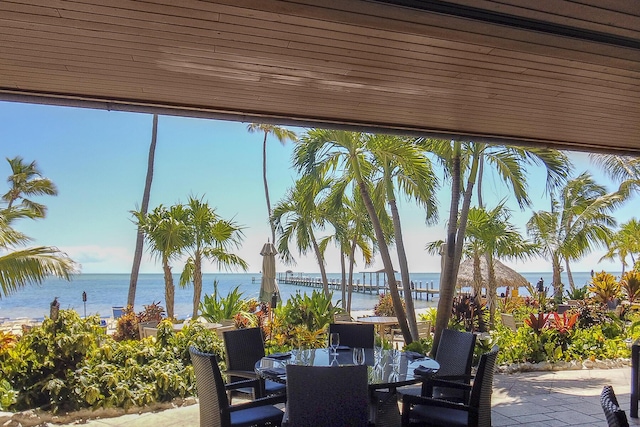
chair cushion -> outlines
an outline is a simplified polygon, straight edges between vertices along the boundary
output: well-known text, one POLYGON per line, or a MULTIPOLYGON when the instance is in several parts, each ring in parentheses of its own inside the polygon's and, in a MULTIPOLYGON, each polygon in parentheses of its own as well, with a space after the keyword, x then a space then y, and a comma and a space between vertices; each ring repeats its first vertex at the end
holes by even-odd
POLYGON ((265 383, 265 389, 266 395, 280 394, 286 392, 286 386, 287 385, 276 382, 268 380, 266 380, 265 383))
POLYGON ((278 424, 282 421, 283 412, 274 406, 267 405, 258 407, 245 409, 237 411, 231 412, 231 426, 238 427, 250 426, 258 424, 263 424, 266 422, 272 422, 278 424))
POLYGON ((414 417, 418 419, 422 422, 431 426, 453 427, 464 426, 464 427, 468 426, 468 412, 463 410, 458 410, 449 408, 435 407, 431 407, 424 405, 417 405, 412 408, 411 416, 412 420, 414 417))

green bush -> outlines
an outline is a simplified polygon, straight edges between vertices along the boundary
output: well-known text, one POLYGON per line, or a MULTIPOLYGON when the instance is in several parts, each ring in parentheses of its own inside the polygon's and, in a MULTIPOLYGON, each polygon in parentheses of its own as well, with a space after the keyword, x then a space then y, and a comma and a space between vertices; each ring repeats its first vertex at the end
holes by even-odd
POLYGON ((169 319, 162 321, 158 327, 157 338, 117 341, 106 335, 99 324, 100 320, 96 315, 84 320, 73 310, 61 310, 57 322, 47 318, 41 327, 35 327, 16 342, 14 346, 5 348, 0 355, 0 368, 5 375, 5 380, 0 382, 0 403, 3 409, 25 409, 37 407, 55 412, 74 410, 87 407, 117 407, 128 408, 134 405, 140 406, 195 394, 195 380, 187 347, 193 345, 203 351, 215 353, 220 360, 224 360, 223 346, 216 334, 197 322, 185 326, 181 332, 175 332, 169 319))
POLYGON ((200 308, 201 316, 210 322, 218 322, 227 319, 233 319, 235 315, 245 309, 245 302, 242 297, 243 293, 239 291, 239 286, 237 286, 228 293, 227 296, 220 296, 218 292, 218 281, 214 279, 214 293, 210 296, 205 294, 199 308, 200 308))

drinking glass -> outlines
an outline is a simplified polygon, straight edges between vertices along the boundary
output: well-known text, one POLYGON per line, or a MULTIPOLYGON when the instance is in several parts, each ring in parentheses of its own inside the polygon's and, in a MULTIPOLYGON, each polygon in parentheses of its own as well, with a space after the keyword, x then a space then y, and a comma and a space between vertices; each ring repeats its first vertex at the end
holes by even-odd
POLYGON ((363 365, 365 362, 365 349, 363 348, 354 348, 353 351, 353 363, 357 365, 363 365))
POLYGON ((329 338, 329 342, 330 346, 333 351, 332 353, 333 355, 337 355, 337 348, 339 345, 340 338, 339 337, 339 333, 331 333, 329 338))

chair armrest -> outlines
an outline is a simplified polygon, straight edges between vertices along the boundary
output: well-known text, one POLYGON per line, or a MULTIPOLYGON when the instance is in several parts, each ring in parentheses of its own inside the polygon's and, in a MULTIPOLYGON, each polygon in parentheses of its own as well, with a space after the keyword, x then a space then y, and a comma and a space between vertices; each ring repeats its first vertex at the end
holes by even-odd
POLYGON ((249 379, 241 380, 225 384, 225 390, 235 390, 241 388, 251 387, 258 391, 259 391, 261 387, 259 379, 249 379))
MULTIPOLYGON (((471 390, 472 386, 466 383, 462 382, 455 381, 451 381, 439 378, 433 378, 433 377, 424 381, 423 381, 421 394, 424 396, 432 396, 434 387, 442 387, 451 389, 455 389, 467 391, 467 392, 471 390)), ((466 379, 466 376, 448 376, 444 378, 466 379)))
POLYGON ((402 399, 403 407, 403 413, 405 408, 409 409, 411 405, 424 405, 437 407, 441 407, 466 411, 472 409, 470 406, 458 403, 421 396, 416 395, 404 394, 402 399))
POLYGON ((227 370, 223 372, 224 375, 244 378, 251 379, 256 379, 258 378, 257 374, 253 371, 235 370, 227 370))
POLYGON ((471 390, 472 386, 468 384, 454 381, 443 380, 438 378, 434 378, 429 381, 429 385, 433 387, 443 387, 457 389, 467 390, 471 390))
POLYGON ((286 396, 280 395, 275 395, 267 397, 256 399, 251 401, 229 406, 229 411, 231 412, 257 407, 277 404, 286 402, 286 396))

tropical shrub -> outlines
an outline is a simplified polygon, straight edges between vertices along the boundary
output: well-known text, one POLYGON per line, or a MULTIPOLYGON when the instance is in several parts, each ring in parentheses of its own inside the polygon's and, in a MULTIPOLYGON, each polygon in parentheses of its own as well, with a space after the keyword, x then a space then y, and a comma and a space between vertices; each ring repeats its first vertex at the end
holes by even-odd
POLYGON ((640 297, 640 271, 629 271, 624 274, 620 280, 620 284, 622 289, 630 303, 635 303, 640 297))
POLYGON ((143 306, 143 311, 137 314, 137 319, 139 323, 146 322, 155 322, 160 323, 165 316, 165 312, 164 308, 160 304, 160 302, 153 302, 152 304, 143 306))
POLYGON ((594 301, 605 305, 609 302, 614 300, 620 296, 620 285, 616 280, 615 276, 609 273, 603 271, 595 274, 591 280, 591 284, 588 289, 591 294, 592 292, 594 301))
MULTIPOLYGON (((380 294, 378 302, 374 307, 374 314, 377 316, 387 316, 391 317, 396 316, 395 309, 394 310, 392 299, 390 294, 380 294)), ((405 308, 404 300, 401 300, 403 309, 405 308)))
POLYGON ((180 332, 175 332, 169 319, 162 321, 158 327, 157 338, 117 341, 106 335, 100 326, 100 319, 96 316, 82 320, 74 310, 60 310, 57 322, 47 318, 41 327, 35 327, 0 355, 0 369, 4 375, 0 383, 0 403, 3 409, 24 409, 38 407, 55 412, 91 407, 117 407, 128 408, 134 405, 143 405, 195 394, 195 380, 188 349, 191 344, 203 351, 215 353, 220 360, 224 360, 223 346, 216 334, 197 322, 186 325, 180 332))
POLYGON ((314 290, 311 295, 297 293, 291 296, 287 302, 273 309, 274 317, 270 330, 271 339, 269 344, 280 347, 293 346, 300 346, 302 341, 307 346, 316 346, 321 347, 326 345, 326 330, 333 319, 335 314, 339 312, 340 308, 333 306, 331 294, 327 297, 322 291, 314 290))
POLYGON ((19 390, 14 406, 18 409, 39 407, 56 412, 61 409, 74 409, 78 407, 75 397, 76 387, 81 386, 74 379, 74 372, 81 367, 86 357, 100 346, 106 338, 100 324, 99 316, 92 316, 83 321, 74 310, 60 310, 56 321, 46 318, 41 327, 35 327, 21 337, 14 346, 6 351, 2 358, 2 370, 6 379, 14 390, 19 390))
POLYGON ((117 341, 140 339, 138 324, 138 317, 134 311, 132 306, 128 305, 124 310, 122 316, 117 319, 116 326, 116 331, 112 337, 117 341))
POLYGON ((584 286, 566 290, 566 293, 567 299, 572 300, 581 301, 586 299, 588 295, 589 290, 587 285, 584 285, 584 286))
POLYGON ((200 315, 210 322, 219 322, 222 320, 233 319, 235 315, 245 309, 245 302, 242 297, 243 293, 239 290, 239 286, 237 286, 233 289, 224 297, 219 295, 218 290, 218 281, 214 279, 214 293, 210 296, 206 294, 204 295, 203 300, 200 304, 200 315))

